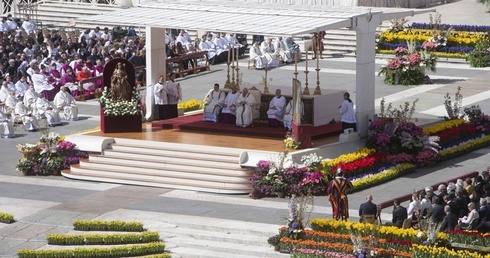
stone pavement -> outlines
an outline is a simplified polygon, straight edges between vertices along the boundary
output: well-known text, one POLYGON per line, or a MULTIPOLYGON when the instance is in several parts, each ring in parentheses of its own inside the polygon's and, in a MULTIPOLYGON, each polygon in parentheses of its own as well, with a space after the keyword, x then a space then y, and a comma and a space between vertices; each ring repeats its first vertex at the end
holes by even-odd
MULTIPOLYGON (((267 237, 276 233, 278 227, 285 224, 288 216, 287 205, 285 199, 271 198, 253 200, 243 195, 221 195, 164 189, 68 180, 61 177, 23 177, 14 168, 21 155, 16 150, 15 145, 21 143, 36 143, 41 133, 25 133, 17 130, 17 139, 0 139, 0 211, 14 214, 17 222, 9 225, 0 224, 0 257, 15 257, 18 250, 25 248, 46 248, 46 235, 50 233, 65 233, 72 232, 71 222, 76 219, 117 219, 142 221, 149 230, 158 230, 171 251, 177 256, 190 257, 278 257, 266 243, 267 237), (230 242, 232 248, 223 248, 223 242, 230 242)), ((431 74, 435 84, 412 87, 383 85, 381 77, 376 77, 376 104, 384 97, 395 106, 418 99, 415 117, 434 119, 444 114, 443 97, 448 91, 453 97, 458 85, 463 87, 463 105, 479 105, 486 114, 490 113, 489 93, 490 68, 471 69, 465 64, 455 64, 439 63, 437 73, 431 74)), ((471 171, 483 171, 490 163, 489 147, 455 159, 441 163, 431 168, 419 169, 414 173, 373 188, 350 195, 351 220, 357 220, 357 209, 367 193, 374 195, 374 202, 380 202, 471 171)), ((343 89, 349 91, 355 99, 355 60, 351 58, 334 58, 327 55, 326 59, 320 60, 322 88, 343 89)), ((442 13, 443 23, 488 25, 489 13, 483 13, 483 6, 471 0, 465 0, 435 7, 442 13)), ((186 77, 180 80, 184 90, 184 100, 201 99, 216 81, 222 85, 226 76, 226 65, 215 65, 210 72, 186 77)), ((98 103, 95 99, 79 103, 81 120, 50 129, 63 135, 92 129, 99 125, 98 103)), ((293 66, 284 66, 270 71, 268 75, 273 85, 289 85, 294 70, 293 66)), ((262 81, 263 71, 246 70, 246 60, 242 59, 240 63, 244 83, 258 83, 262 81)), ((330 216, 331 210, 325 197, 317 197, 311 218, 330 216)), ((410 20, 428 23, 428 16, 420 15, 410 20)), ((390 220, 390 209, 383 212, 383 220, 390 220)), ((387 62, 383 60, 376 60, 376 69, 387 62)), ((300 62, 299 69, 303 70, 304 64, 300 62)), ((315 76, 310 74, 310 83, 315 76)))

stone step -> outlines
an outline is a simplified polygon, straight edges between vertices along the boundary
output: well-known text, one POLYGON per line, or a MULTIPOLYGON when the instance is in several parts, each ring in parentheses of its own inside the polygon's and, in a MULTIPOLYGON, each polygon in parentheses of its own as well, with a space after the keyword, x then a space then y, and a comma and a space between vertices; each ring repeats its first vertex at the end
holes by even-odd
POLYGON ((166 168, 157 168, 137 167, 129 166, 121 160, 121 164, 116 165, 114 164, 82 162, 78 165, 80 169, 105 171, 123 174, 128 174, 154 177, 159 178, 188 180, 195 180, 220 183, 243 184, 248 184, 250 176, 247 175, 239 177, 230 173, 227 175, 220 175, 206 174, 207 171, 190 173, 183 169, 181 170, 170 170, 166 168))
POLYGON ((174 158, 183 159, 202 160, 206 161, 211 160, 215 162, 221 162, 226 163, 239 164, 239 156, 224 156, 204 153, 204 148, 202 153, 178 151, 170 150, 161 150, 146 148, 137 148, 129 146, 123 146, 115 144, 111 144, 112 146, 112 151, 138 154, 147 155, 158 156, 164 158, 170 159, 174 158))
POLYGON ((238 156, 244 151, 241 149, 232 148, 198 145, 184 144, 180 143, 180 144, 164 142, 160 142, 139 140, 126 139, 120 138, 115 138, 116 145, 135 147, 156 149, 159 150, 166 150, 181 151, 197 153, 201 153, 204 151, 209 154, 224 156, 238 156))
MULTIPOLYGON (((248 255, 234 254, 219 252, 205 250, 188 247, 177 247, 168 250, 172 255, 172 257, 177 258, 218 258, 216 257, 223 258, 227 257, 240 258, 253 258, 259 256, 248 255)), ((264 256, 260 257, 280 258, 289 257, 291 256, 288 254, 282 254, 278 252, 274 252, 271 246, 271 253, 268 253, 264 256)))
POLYGON ((251 245, 255 246, 268 247, 269 245, 267 242, 268 237, 244 234, 238 234, 234 233, 232 229, 222 230, 225 232, 220 232, 205 230, 192 229, 180 227, 171 229, 167 229, 161 234, 161 238, 167 240, 168 243, 177 243, 174 239, 186 237, 191 239, 211 241, 225 243, 237 243, 245 245, 251 245))
MULTIPOLYGON (((197 249, 201 251, 208 251, 213 252, 220 255, 215 257, 236 257, 236 255, 245 255, 249 257, 283 257, 279 253, 275 252, 273 248, 269 246, 265 247, 261 246, 250 245, 246 245, 233 243, 226 243, 211 241, 195 239, 185 238, 175 238, 167 241, 174 241, 174 243, 178 242, 178 248, 171 248, 167 250, 173 253, 177 252, 179 248, 188 248, 197 249), (279 256, 274 255, 279 254, 279 256)), ((181 256, 184 257, 189 257, 187 256, 181 256)))
MULTIPOLYGON (((220 166, 221 167, 214 167, 192 166, 188 163, 184 164, 167 162, 150 162, 139 160, 126 159, 122 160, 118 158, 114 158, 102 155, 90 155, 88 162, 93 163, 100 164, 117 165, 121 165, 131 167, 137 167, 153 169, 175 171, 184 171, 190 173, 204 173, 213 175, 232 176, 239 176, 244 177, 251 176, 252 170, 247 168, 241 168, 237 166, 233 168, 228 169, 224 169, 220 166)), ((87 163, 87 161, 81 160, 81 162, 87 163)))
POLYGON ((238 184, 224 183, 208 182, 197 180, 170 178, 160 178, 152 176, 148 176, 131 174, 126 174, 114 172, 110 172, 101 170, 88 170, 80 168, 78 164, 74 164, 69 171, 62 171, 62 175, 68 178, 82 180, 102 182, 135 185, 147 186, 195 191, 225 194, 246 194, 250 192, 250 188, 249 184, 238 184))
POLYGON ((115 158, 136 160, 159 163, 164 162, 175 164, 185 164, 191 166, 227 169, 235 169, 239 168, 238 161, 235 163, 221 162, 212 160, 197 160, 192 158, 168 157, 139 153, 129 152, 123 152, 107 149, 104 152, 104 156, 115 158))

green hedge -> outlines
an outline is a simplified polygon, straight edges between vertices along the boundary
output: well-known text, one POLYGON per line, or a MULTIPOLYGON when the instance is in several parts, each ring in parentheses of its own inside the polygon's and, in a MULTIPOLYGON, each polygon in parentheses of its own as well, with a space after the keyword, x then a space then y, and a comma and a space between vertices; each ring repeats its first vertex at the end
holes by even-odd
POLYGON ((103 258, 120 257, 130 257, 157 254, 162 254, 165 250, 165 243, 161 242, 153 242, 145 244, 125 246, 95 248, 76 248, 72 250, 21 250, 17 253, 19 258, 54 258, 52 257, 61 258, 83 258, 87 257, 94 258, 105 257, 103 258))
POLYGON ((0 222, 5 223, 10 223, 8 224, 15 222, 14 216, 13 215, 8 213, 0 212, 0 222))
POLYGON ((135 222, 113 221, 105 221, 97 220, 93 221, 83 220, 77 220, 73 222, 74 230, 89 231, 118 231, 135 232, 139 232, 144 231, 143 224, 139 222, 135 222))
POLYGON ((78 234, 74 235, 58 234, 51 234, 47 236, 48 244, 53 245, 107 245, 130 244, 143 243, 156 242, 160 240, 159 232, 144 232, 142 233, 130 233, 126 234, 122 233, 110 234, 78 234))

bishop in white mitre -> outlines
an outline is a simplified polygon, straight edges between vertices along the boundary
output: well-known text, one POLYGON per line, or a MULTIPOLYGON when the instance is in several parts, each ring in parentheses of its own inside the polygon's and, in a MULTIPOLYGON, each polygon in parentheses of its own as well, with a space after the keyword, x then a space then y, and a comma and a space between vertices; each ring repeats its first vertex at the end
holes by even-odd
POLYGON ((75 98, 74 100, 73 96, 66 91, 66 86, 61 86, 61 88, 59 92, 55 95, 54 102, 54 106, 59 110, 63 110, 64 115, 64 119, 75 121, 73 120, 78 120, 78 108, 76 105, 75 98))
POLYGON ((12 123, 9 119, 7 114, 6 114, 0 110, 0 134, 2 138, 13 138, 15 137, 14 128, 12 123))
POLYGON ((239 95, 237 99, 235 104, 237 108, 236 113, 236 125, 240 127, 247 127, 251 125, 253 121, 253 107, 256 103, 255 97, 251 94, 249 93, 247 88, 244 88, 242 94, 239 95))
POLYGON ((282 90, 278 89, 276 91, 276 95, 270 102, 268 111, 267 111, 269 126, 274 127, 282 127, 282 123, 284 118, 285 112, 286 103, 286 99, 285 97, 281 95, 281 91, 282 90))
POLYGON ((25 106, 24 103, 19 101, 16 105, 14 113, 19 116, 20 120, 24 125, 27 131, 32 132, 37 131, 38 127, 38 122, 36 118, 33 114, 32 110, 25 106))
POLYGON ((222 108, 224 104, 225 98, 225 92, 221 91, 219 88, 219 84, 215 83, 213 89, 206 95, 204 107, 204 112, 203 121, 219 122, 218 121, 219 115, 222 108))

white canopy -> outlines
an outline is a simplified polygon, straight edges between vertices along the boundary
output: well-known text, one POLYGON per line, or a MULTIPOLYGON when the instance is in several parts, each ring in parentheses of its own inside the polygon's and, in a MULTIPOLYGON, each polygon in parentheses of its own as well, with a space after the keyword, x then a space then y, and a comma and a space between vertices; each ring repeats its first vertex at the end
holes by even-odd
POLYGON ((427 12, 433 10, 402 9, 396 8, 383 8, 335 6, 279 3, 274 3, 255 0, 189 1, 161 0, 161 1, 100 15, 80 18, 80 20, 97 24, 107 23, 117 25, 140 27, 179 28, 190 30, 199 30, 217 32, 231 32, 245 34, 280 36, 291 36, 332 29, 356 26, 356 19, 363 17, 369 19, 371 14, 380 14, 382 21, 427 12))

